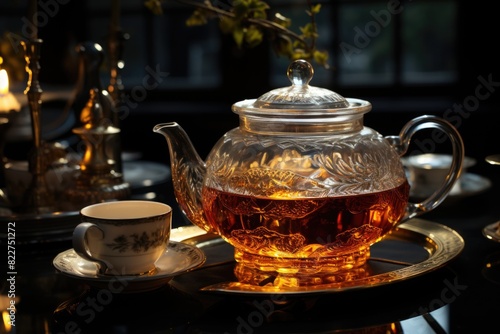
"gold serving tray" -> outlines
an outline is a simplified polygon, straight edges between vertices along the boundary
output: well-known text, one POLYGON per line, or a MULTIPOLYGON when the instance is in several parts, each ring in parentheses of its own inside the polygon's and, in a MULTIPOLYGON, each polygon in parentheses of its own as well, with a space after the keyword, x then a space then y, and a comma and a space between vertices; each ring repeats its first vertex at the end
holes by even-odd
MULTIPOLYGON (((413 219, 400 225, 383 240, 372 247, 371 257, 366 265, 369 275, 361 278, 335 283, 312 286, 279 288, 269 285, 260 286, 241 283, 237 281, 229 270, 223 275, 224 270, 216 266, 228 265, 233 252, 227 247, 222 248, 216 240, 208 241, 202 236, 193 238, 192 241, 199 240, 198 246, 207 254, 207 263, 197 271, 174 279, 174 285, 198 289, 204 292, 237 295, 263 295, 276 294, 297 295, 335 293, 349 290, 370 288, 394 283, 410 279, 430 272, 442 267, 460 254, 464 247, 464 240, 456 231, 444 225, 421 219, 413 219), (220 253, 224 248, 225 257, 220 253), (199 282, 205 282, 201 287, 199 282), (213 257, 218 258, 214 262, 213 257)), ((234 267, 234 262, 229 265, 234 267)))

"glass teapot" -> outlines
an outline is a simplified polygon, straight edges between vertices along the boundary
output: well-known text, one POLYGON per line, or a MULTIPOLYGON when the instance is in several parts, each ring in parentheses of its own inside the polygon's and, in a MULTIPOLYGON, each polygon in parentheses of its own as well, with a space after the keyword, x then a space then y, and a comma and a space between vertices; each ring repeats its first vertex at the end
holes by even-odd
POLYGON ((176 123, 157 124, 152 131, 162 134, 168 142, 175 195, 181 209, 191 222, 209 232, 218 234, 235 248, 235 258, 238 264, 237 277, 248 277, 252 280, 261 273, 292 276, 298 285, 321 284, 334 280, 341 273, 363 267, 370 254, 370 246, 381 239, 397 225, 433 209, 443 201, 460 175, 464 152, 462 139, 456 129, 444 119, 432 116, 422 116, 414 119, 405 125, 398 136, 383 136, 374 130, 363 125, 363 115, 371 110, 371 104, 363 100, 343 97, 332 91, 308 85, 313 75, 313 68, 306 60, 296 60, 286 70, 292 86, 272 90, 257 99, 245 100, 235 103, 231 109, 239 116, 240 126, 226 133, 215 145, 205 161, 200 158, 183 129, 176 123), (421 203, 409 203, 409 186, 400 157, 406 153, 412 136, 415 132, 427 128, 437 128, 447 134, 452 144, 453 160, 447 177, 441 188, 421 203))

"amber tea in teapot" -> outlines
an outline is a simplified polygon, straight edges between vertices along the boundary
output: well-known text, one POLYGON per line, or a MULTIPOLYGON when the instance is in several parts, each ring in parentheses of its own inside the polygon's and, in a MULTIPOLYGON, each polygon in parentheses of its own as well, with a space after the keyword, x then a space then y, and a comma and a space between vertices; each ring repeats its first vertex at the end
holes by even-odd
POLYGON ((218 234, 235 248, 235 258, 238 264, 234 274, 255 276, 244 280, 255 282, 261 277, 276 277, 274 284, 278 284, 286 274, 288 285, 298 286, 327 283, 351 275, 344 272, 362 269, 370 255, 370 246, 384 237, 398 224, 432 210, 443 201, 459 177, 464 156, 463 143, 458 131, 446 120, 433 116, 422 116, 409 121, 397 136, 383 136, 376 131, 363 125, 363 115, 371 110, 371 104, 363 100, 343 97, 335 92, 309 85, 313 72, 312 66, 304 61, 294 61, 287 70, 292 86, 273 90, 257 98, 234 103, 232 110, 239 115, 240 126, 226 133, 215 145, 205 161, 199 157, 183 129, 176 123, 157 124, 153 130, 168 139, 174 191, 179 205, 190 221, 210 232, 218 234), (453 159, 447 177, 440 188, 420 203, 409 203, 409 186, 401 158, 405 154, 414 132, 428 128, 439 129, 450 138, 453 154, 453 159))
POLYGON ((206 218, 221 235, 228 236, 227 241, 248 255, 246 261, 268 267, 270 258, 278 257, 289 262, 288 267, 301 264, 293 259, 316 258, 328 259, 319 270, 343 270, 359 266, 365 262, 365 257, 369 252, 368 246, 377 241, 397 224, 405 214, 409 190, 409 183, 405 182, 398 187, 380 192, 367 194, 335 197, 317 198, 264 198, 239 195, 205 187, 202 196, 206 218), (341 255, 353 255, 352 261, 336 260, 341 255))

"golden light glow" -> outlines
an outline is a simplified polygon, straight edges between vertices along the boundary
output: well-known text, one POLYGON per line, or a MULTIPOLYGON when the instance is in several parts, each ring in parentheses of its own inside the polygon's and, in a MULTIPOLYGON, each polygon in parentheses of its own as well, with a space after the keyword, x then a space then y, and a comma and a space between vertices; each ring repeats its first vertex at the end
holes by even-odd
POLYGON ((19 111, 21 107, 19 103, 13 94, 9 92, 9 81, 6 69, 1 69, 0 72, 0 112, 19 111))
POLYGON ((11 326, 9 314, 6 310, 2 311, 2 319, 4 327, 5 333, 9 333, 11 330, 11 326))
POLYGON ((5 95, 9 92, 9 83, 8 76, 6 70, 2 69, 1 71, 0 69, 0 96, 5 95))

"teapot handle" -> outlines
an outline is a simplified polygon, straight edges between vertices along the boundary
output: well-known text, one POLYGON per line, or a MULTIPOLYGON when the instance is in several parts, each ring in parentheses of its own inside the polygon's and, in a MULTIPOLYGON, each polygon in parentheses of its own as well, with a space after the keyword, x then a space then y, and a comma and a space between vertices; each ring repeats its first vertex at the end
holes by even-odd
POLYGON ((407 151, 412 137, 417 131, 424 129, 437 129, 445 133, 451 141, 453 157, 448 173, 442 185, 431 195, 426 199, 418 203, 408 203, 407 211, 401 222, 408 220, 430 211, 437 207, 445 199, 460 176, 464 157, 464 147, 462 139, 456 128, 443 118, 428 115, 424 115, 413 119, 406 124, 402 129, 399 136, 387 136, 385 137, 389 142, 397 151, 400 156, 404 155, 407 151))

